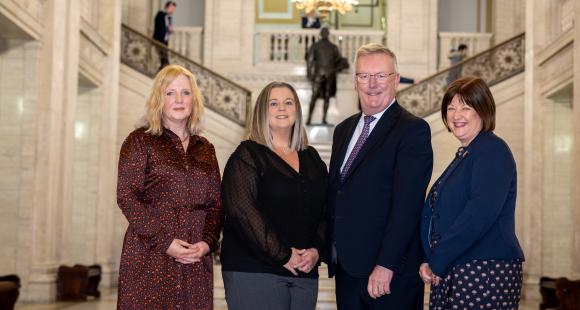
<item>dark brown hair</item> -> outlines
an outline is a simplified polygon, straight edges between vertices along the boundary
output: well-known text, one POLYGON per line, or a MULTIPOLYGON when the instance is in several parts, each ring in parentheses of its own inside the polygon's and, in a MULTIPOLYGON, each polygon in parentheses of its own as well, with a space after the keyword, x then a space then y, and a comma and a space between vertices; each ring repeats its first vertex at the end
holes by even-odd
POLYGON ((455 96, 458 96, 461 101, 474 109, 482 121, 482 132, 494 131, 495 127, 495 115, 496 109, 494 100, 490 90, 486 83, 480 78, 472 76, 467 76, 456 80, 449 85, 443 97, 441 108, 441 113, 442 119, 448 131, 451 131, 448 124, 446 117, 447 108, 455 96))

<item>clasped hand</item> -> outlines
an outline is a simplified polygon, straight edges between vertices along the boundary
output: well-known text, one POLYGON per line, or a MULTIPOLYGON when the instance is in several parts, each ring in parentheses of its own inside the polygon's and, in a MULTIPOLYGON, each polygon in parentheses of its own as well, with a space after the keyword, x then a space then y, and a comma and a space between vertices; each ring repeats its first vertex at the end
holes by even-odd
POLYGON ((293 275, 298 276, 297 270, 305 273, 309 273, 317 264, 319 259, 319 254, 317 249, 313 248, 305 249, 301 249, 291 248, 292 254, 289 260, 283 267, 290 271, 293 275))
POLYGON ((202 257, 208 254, 210 250, 208 245, 205 241, 201 241, 194 244, 191 244, 185 241, 178 239, 174 239, 165 253, 172 257, 178 262, 184 264, 190 264, 200 262, 202 257))

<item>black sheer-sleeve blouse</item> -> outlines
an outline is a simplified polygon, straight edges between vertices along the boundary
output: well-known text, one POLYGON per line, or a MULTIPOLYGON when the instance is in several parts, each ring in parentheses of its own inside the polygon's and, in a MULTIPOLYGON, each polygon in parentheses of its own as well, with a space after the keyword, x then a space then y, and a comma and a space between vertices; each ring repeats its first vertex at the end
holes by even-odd
MULTIPOLYGON (((225 218, 221 256, 222 270, 279 274, 286 276, 293 276, 283 266, 291 257, 291 247, 301 249, 316 248, 322 260, 326 257, 324 241, 325 225, 326 190, 328 175, 326 166, 313 147, 298 152, 299 162, 299 173, 266 146, 248 140, 241 143, 229 159, 224 171, 222 183, 222 201, 225 213, 225 218)), ((318 277, 317 267, 308 274, 300 273, 301 277, 318 277)))

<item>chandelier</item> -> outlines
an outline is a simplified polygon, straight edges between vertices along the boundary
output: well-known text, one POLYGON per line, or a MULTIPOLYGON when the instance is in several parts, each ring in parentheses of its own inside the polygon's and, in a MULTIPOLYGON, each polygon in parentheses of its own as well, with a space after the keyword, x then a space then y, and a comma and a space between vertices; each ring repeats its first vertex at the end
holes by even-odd
POLYGON ((331 11, 336 11, 342 14, 344 14, 349 11, 355 6, 359 4, 358 0, 292 0, 298 10, 303 10, 307 13, 312 11, 317 10, 323 13, 327 13, 331 11))

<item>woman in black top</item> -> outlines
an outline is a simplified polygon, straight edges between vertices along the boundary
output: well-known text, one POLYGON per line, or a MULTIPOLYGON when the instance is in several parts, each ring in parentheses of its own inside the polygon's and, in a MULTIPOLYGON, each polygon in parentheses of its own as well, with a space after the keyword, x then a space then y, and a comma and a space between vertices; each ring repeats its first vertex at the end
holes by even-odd
POLYGON ((296 309, 315 309, 318 289, 318 263, 326 256, 323 237, 325 232, 324 213, 327 178, 327 168, 314 148, 308 146, 298 97, 292 85, 281 82, 272 82, 262 90, 255 105, 249 140, 242 142, 231 156, 225 168, 222 185, 222 199, 226 216, 225 220, 221 258, 227 305, 230 310, 245 309, 259 310, 296 309))

